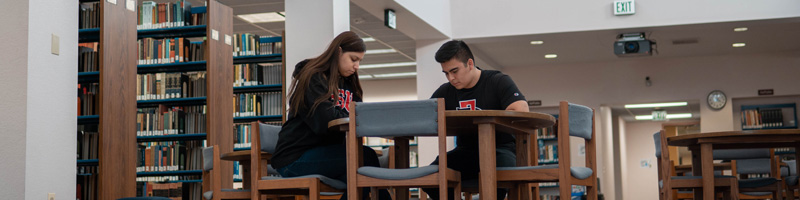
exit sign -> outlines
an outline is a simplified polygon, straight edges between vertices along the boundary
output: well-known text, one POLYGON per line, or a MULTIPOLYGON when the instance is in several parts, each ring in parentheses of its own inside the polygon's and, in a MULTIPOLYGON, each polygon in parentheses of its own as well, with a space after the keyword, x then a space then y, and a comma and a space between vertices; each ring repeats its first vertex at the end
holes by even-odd
POLYGON ((635 14, 635 5, 634 0, 631 0, 627 1, 615 1, 614 4, 614 15, 631 15, 635 14))
POLYGON ((652 111, 652 120, 655 121, 666 121, 667 119, 667 114, 666 110, 656 110, 652 111))

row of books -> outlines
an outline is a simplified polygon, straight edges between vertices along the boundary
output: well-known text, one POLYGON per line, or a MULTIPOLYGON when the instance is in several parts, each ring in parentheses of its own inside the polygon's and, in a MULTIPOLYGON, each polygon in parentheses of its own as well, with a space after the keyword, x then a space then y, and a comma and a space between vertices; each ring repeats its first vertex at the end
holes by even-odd
POLYGON ((282 115, 282 110, 281 103, 282 97, 281 92, 260 92, 256 93, 240 93, 234 94, 233 101, 234 117, 258 116, 269 115, 282 115))
POLYGON ((145 100, 168 99, 177 98, 200 97, 206 96, 206 86, 207 82, 206 78, 207 72, 203 71, 197 72, 186 72, 164 73, 141 74, 137 74, 137 100, 145 100))
POLYGON ((137 196, 141 197, 145 196, 154 197, 167 197, 174 200, 180 200, 183 194, 183 183, 167 183, 145 182, 137 182, 136 186, 137 192, 137 196))
POLYGON ((97 166, 77 166, 77 172, 78 176, 76 178, 76 200, 87 200, 98 199, 97 192, 97 173, 98 171, 97 166))
POLYGON ((261 38, 268 38, 268 36, 261 36, 253 34, 247 33, 241 34, 234 34, 233 40, 233 50, 234 48, 233 56, 242 56, 263 55, 276 54, 282 52, 282 42, 261 42, 261 38))
POLYGON ((152 136, 165 135, 186 134, 201 133, 205 132, 206 109, 206 105, 201 105, 197 106, 162 107, 154 108, 137 108, 137 136, 152 136))
POLYGON ((267 64, 240 64, 234 65, 234 87, 242 86, 265 85, 277 84, 281 84, 283 76, 282 75, 282 63, 269 63, 267 64))
POLYGON ((547 145, 543 144, 545 143, 539 143, 539 154, 538 161, 541 162, 558 162, 558 146, 557 144, 547 145))
POLYGON ((138 17, 137 24, 137 29, 152 29, 178 27, 192 25, 198 25, 197 15, 191 15, 191 3, 184 0, 179 0, 174 3, 158 3, 151 1, 143 1, 137 13, 138 17))
POLYGON ((77 105, 78 109, 77 114, 78 116, 87 115, 96 115, 99 110, 99 83, 85 83, 83 84, 78 84, 77 92, 77 105))
MULTIPOLYGON (((252 140, 251 135, 251 128, 250 123, 235 123, 234 126, 234 148, 247 148, 251 147, 251 145, 250 141, 252 140)), ((281 122, 263 122, 263 123, 272 125, 281 126, 281 122)))
POLYGON ((95 42, 91 42, 89 43, 80 43, 79 45, 78 72, 82 72, 97 71, 99 70, 99 56, 97 51, 99 43, 95 42))
MULTIPOLYGON (((77 136, 78 143, 77 154, 77 160, 94 159, 98 159, 98 146, 99 134, 95 131, 87 131, 79 130, 77 136)), ((81 126, 83 125, 78 125, 81 126)))
POLYGON ((98 28, 100 23, 99 17, 100 15, 100 6, 99 2, 92 2, 88 3, 80 3, 79 8, 80 6, 79 15, 79 29, 98 28))
POLYGON ((179 176, 150 176, 136 177, 136 182, 154 182, 159 183, 174 182, 178 181, 195 180, 201 180, 201 177, 198 175, 183 175, 179 176))
MULTIPOLYGON (((394 145, 394 141, 390 139, 383 138, 377 137, 368 137, 364 140, 363 141, 363 145, 366 146, 389 146, 394 145)), ((409 139, 409 144, 413 145, 417 144, 416 137, 409 139)))
POLYGON ((556 138, 557 136, 555 132, 553 127, 548 127, 544 128, 541 128, 536 130, 536 133, 537 139, 543 139, 556 138))
POLYGON ((742 116, 742 129, 757 129, 764 128, 783 127, 783 113, 780 108, 770 109, 765 109, 756 109, 744 110, 741 112, 742 116))
POLYGON ((168 142, 149 142, 139 143, 138 154, 138 165, 136 169, 137 172, 155 172, 166 171, 189 170, 201 170, 203 162, 202 157, 203 141, 170 141, 168 142))
POLYGON ((178 37, 176 38, 167 38, 163 39, 145 38, 137 40, 138 52, 138 64, 142 65, 147 64, 162 64, 182 62, 199 61, 205 60, 204 56, 206 43, 205 41, 199 42, 192 42, 186 38, 178 37))

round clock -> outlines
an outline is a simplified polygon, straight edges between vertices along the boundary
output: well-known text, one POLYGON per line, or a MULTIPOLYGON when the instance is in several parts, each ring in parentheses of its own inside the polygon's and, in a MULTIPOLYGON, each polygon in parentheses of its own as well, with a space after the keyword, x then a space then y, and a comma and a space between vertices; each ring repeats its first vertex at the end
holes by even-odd
POLYGON ((715 110, 719 110, 723 108, 726 105, 727 99, 726 95, 721 91, 719 90, 714 90, 708 94, 707 101, 709 107, 715 110))

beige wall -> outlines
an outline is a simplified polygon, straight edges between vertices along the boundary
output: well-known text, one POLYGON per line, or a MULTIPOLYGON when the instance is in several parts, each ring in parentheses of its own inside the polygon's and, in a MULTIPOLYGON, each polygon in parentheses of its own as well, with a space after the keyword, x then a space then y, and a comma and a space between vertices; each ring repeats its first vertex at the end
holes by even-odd
POLYGON ((361 82, 364 95, 364 102, 370 102, 396 101, 405 100, 417 100, 416 85, 416 79, 389 79, 387 80, 362 80, 361 82))
POLYGON ((627 174, 624 183, 623 190, 625 199, 658 199, 658 189, 657 166, 655 155, 655 148, 653 138, 653 134, 661 129, 661 122, 629 122, 625 123, 625 142, 627 150, 624 164, 627 168, 623 173, 627 174), (643 160, 649 163, 651 167, 642 168, 641 163, 643 160))

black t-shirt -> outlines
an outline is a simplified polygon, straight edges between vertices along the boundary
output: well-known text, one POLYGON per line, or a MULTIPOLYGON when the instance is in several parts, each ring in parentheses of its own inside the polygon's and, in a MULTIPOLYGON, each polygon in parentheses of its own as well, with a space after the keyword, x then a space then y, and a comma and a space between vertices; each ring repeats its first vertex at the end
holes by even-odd
MULTIPOLYGON (((327 125, 329 121, 340 118, 344 118, 349 116, 349 106, 351 102, 360 102, 363 100, 355 95, 355 87, 351 85, 348 79, 353 77, 344 78, 340 81, 338 95, 337 99, 331 98, 319 104, 311 116, 309 110, 312 107, 315 100, 326 93, 328 89, 328 82, 326 77, 320 73, 313 76, 309 86, 306 90, 304 103, 307 109, 298 112, 293 117, 290 113, 288 120, 284 124, 280 132, 276 150, 271 160, 274 168, 281 168, 297 160, 308 150, 315 147, 337 144, 343 144, 345 135, 340 133, 328 132, 327 125)), ((307 63, 305 61, 298 64, 298 69, 307 63)))
MULTIPOLYGON (((510 77, 498 71, 492 70, 481 70, 480 78, 474 87, 466 89, 457 89, 449 83, 442 84, 433 94, 430 98, 445 98, 445 110, 504 110, 511 104, 520 100, 526 100, 510 77)), ((509 148, 514 149, 515 137, 511 134, 498 132, 496 135, 496 143, 497 147, 509 148)), ((477 148, 478 144, 477 135, 459 135, 456 140, 458 147, 477 148)))

